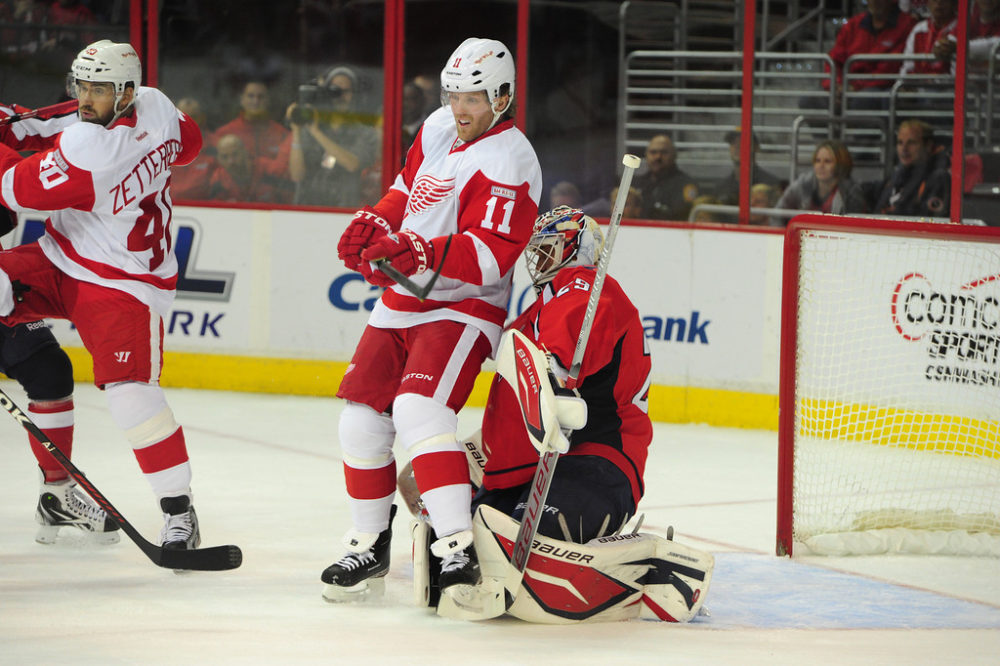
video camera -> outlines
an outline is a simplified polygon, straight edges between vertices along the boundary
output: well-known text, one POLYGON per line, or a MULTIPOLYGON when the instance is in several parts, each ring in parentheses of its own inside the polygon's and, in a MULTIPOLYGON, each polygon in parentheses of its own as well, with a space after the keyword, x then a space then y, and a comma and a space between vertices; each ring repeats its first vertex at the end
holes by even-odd
POLYGON ((323 86, 315 84, 301 84, 298 89, 297 107, 292 111, 289 119, 292 124, 299 125, 310 124, 315 121, 317 114, 321 111, 332 111, 336 102, 342 98, 346 91, 336 86, 323 86))

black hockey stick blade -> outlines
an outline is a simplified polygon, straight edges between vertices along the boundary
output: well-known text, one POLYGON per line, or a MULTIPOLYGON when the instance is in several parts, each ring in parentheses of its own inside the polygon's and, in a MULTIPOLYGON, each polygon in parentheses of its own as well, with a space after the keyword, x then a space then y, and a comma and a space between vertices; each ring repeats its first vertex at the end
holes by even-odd
POLYGON ((449 250, 452 238, 450 234, 446 242, 438 268, 433 274, 431 278, 425 286, 421 287, 399 271, 385 258, 374 260, 377 268, 394 280, 398 284, 415 296, 422 302, 432 289, 438 278, 449 250))
POLYGON ((234 569, 242 564, 242 552, 237 546, 232 545, 190 550, 179 550, 165 549, 146 540, 134 527, 89 480, 85 474, 54 444, 46 436, 28 416, 22 412, 8 395, 0 388, 0 405, 51 453, 54 458, 90 497, 117 523, 120 528, 156 566, 180 570, 197 570, 212 571, 234 569))
POLYGON ((178 570, 218 571, 237 569, 242 563, 242 551, 238 546, 232 545, 219 546, 189 550, 170 550, 152 546, 157 552, 155 556, 147 552, 148 555, 158 566, 178 570), (154 558, 159 557, 159 562, 154 558))

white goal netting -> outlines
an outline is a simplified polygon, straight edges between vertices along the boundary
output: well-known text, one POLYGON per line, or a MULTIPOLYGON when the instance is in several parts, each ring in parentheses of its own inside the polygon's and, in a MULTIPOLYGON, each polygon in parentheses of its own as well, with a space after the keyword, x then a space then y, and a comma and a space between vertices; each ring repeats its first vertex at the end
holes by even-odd
POLYGON ((888 552, 918 552, 1000 556, 1000 243, 904 235, 812 230, 800 234, 792 491, 792 537, 798 551, 840 555, 888 552))

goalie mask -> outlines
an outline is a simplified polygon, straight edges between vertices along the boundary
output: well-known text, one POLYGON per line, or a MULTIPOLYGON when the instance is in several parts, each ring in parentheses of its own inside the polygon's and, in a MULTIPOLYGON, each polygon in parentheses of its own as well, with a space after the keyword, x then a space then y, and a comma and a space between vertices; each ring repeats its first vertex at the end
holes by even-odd
POLYGON ((536 289, 540 289, 552 279, 558 271, 567 266, 591 266, 595 264, 603 244, 603 234, 594 219, 586 215, 582 211, 566 206, 561 206, 541 215, 536 219, 532 235, 525 250, 526 263, 528 272, 536 289))
POLYGON ((448 93, 485 91, 494 115, 491 129, 503 114, 511 109, 514 101, 515 77, 515 63, 509 50, 501 41, 479 38, 468 38, 452 54, 441 73, 442 97, 442 105, 448 106, 448 93), (495 106, 495 102, 504 95, 509 95, 507 103, 499 112, 495 106))
POLYGON ((111 83, 114 87, 114 116, 111 123, 129 108, 118 109, 118 105, 128 85, 136 92, 141 83, 142 69, 139 57, 134 48, 129 43, 115 43, 105 39, 91 44, 78 53, 72 64, 67 83, 67 91, 72 98, 77 98, 76 82, 81 80, 98 83, 111 83))

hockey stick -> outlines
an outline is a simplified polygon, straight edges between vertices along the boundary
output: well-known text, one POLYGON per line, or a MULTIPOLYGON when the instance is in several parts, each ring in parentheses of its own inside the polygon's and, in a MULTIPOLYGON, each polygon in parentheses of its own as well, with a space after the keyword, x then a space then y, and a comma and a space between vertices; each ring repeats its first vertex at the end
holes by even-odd
POLYGON ((48 106, 22 112, 0 118, 0 127, 22 120, 33 118, 39 116, 54 116, 74 111, 78 108, 78 100, 71 100, 48 106))
MULTIPOLYGON (((623 158, 624 169, 612 211, 608 233, 599 256, 594 279, 566 383, 566 388, 574 390, 577 386, 583 358, 589 338, 608 267, 610 253, 616 237, 634 170, 640 165, 640 158, 627 153, 623 158)), ((520 526, 513 547, 511 562, 515 570, 513 577, 504 582, 507 592, 507 608, 512 603, 523 578, 531 550, 559 456, 558 452, 550 449, 543 453, 536 468, 520 526)))
POLYGON ((405 289, 415 296, 422 302, 430 292, 440 275, 443 264, 449 250, 453 235, 449 235, 443 252, 439 267, 433 274, 431 278, 425 286, 421 287, 398 270, 385 258, 381 258, 374 261, 375 266, 405 289))
POLYGON ((122 515, 98 489, 94 487, 84 473, 54 444, 45 435, 29 417, 22 412, 4 391, 0 388, 0 405, 51 453, 58 462, 87 493, 121 528, 154 564, 161 567, 180 570, 202 570, 209 571, 234 569, 242 564, 242 553, 239 547, 230 545, 191 550, 175 550, 159 547, 146 540, 122 515))

